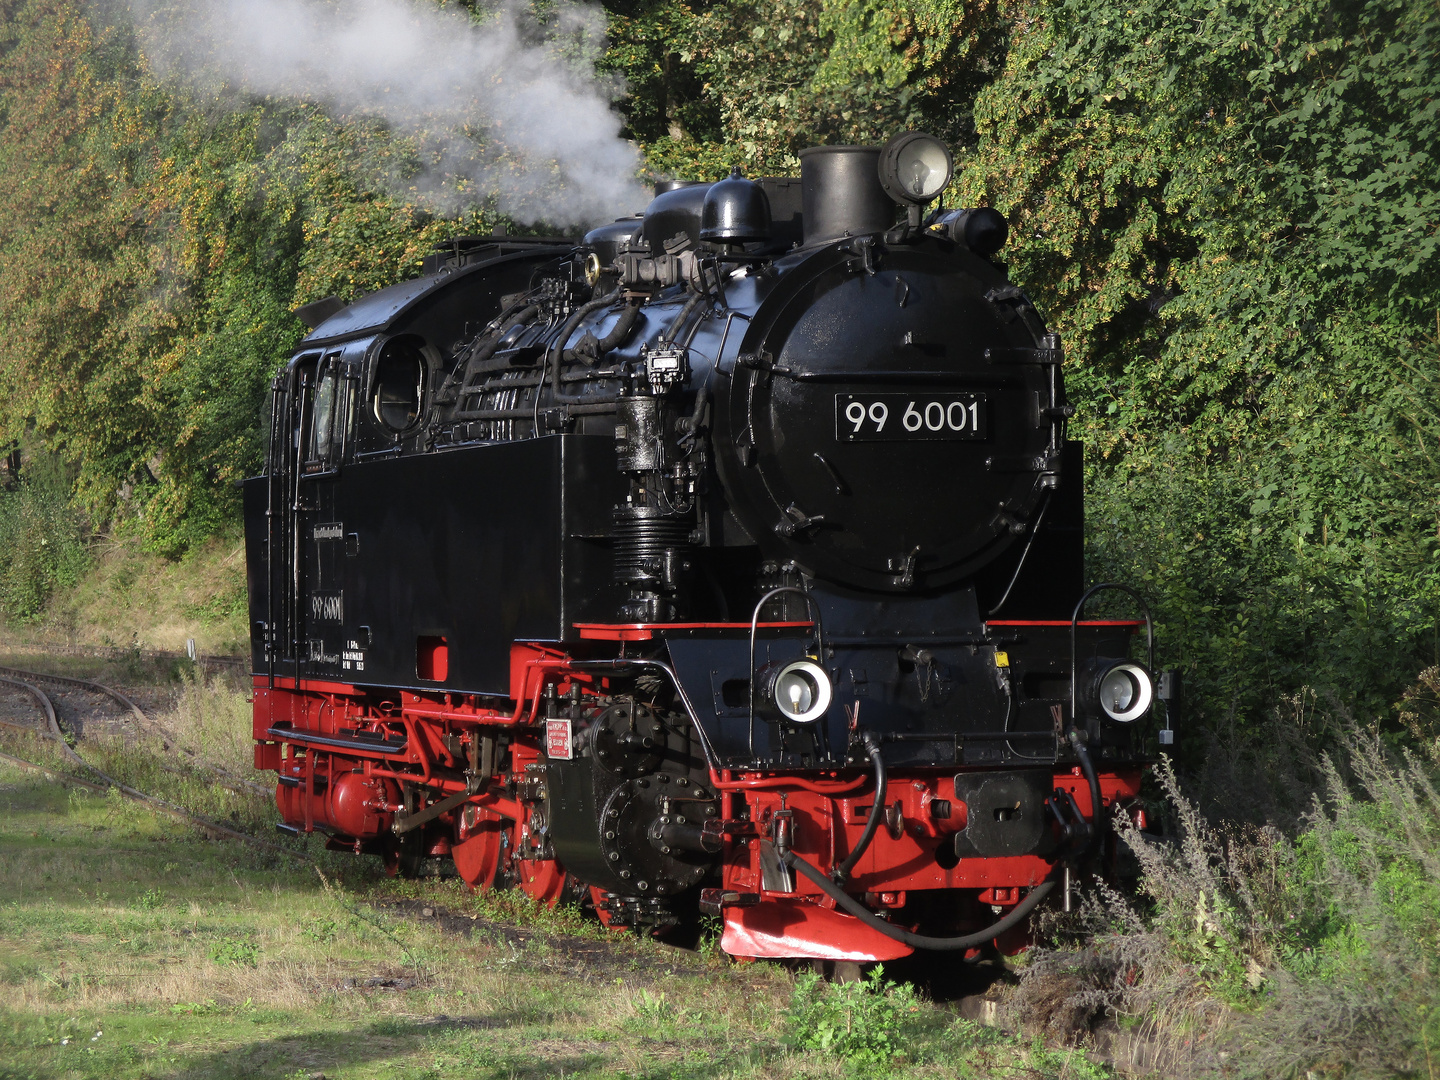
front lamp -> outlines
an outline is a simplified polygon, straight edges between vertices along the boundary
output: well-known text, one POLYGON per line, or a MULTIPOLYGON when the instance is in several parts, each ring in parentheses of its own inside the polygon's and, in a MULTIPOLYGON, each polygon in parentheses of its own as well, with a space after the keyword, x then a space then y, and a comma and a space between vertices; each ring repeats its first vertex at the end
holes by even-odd
POLYGON ((911 131, 892 138, 882 150, 878 165, 880 181, 887 195, 896 202, 909 207, 921 207, 938 197, 948 183, 953 169, 953 161, 949 150, 941 140, 926 133, 911 131))
POLYGON ((1128 659, 1101 659, 1091 660, 1078 674, 1077 696, 1082 710, 1090 716, 1102 715, 1113 721, 1128 724, 1144 716, 1153 703, 1155 692, 1154 678, 1144 665, 1128 659))
POLYGON ((832 686, 829 676, 819 664, 808 659, 782 664, 771 665, 761 671, 758 681, 759 697, 765 706, 790 723, 810 724, 826 715, 832 699, 832 686))

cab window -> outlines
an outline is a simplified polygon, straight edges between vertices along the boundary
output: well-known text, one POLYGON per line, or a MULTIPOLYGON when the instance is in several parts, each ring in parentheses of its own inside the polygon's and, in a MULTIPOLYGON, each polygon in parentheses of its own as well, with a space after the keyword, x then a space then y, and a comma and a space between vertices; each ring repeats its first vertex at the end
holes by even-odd
POLYGON ((419 345, 412 340, 398 339, 387 342, 377 357, 371 395, 371 407, 375 418, 394 435, 407 430, 418 422, 424 410, 424 395, 428 368, 419 345))
POLYGON ((338 465, 353 434, 353 406, 354 383, 341 363, 339 354, 331 354, 316 365, 313 386, 309 402, 309 421, 305 447, 305 469, 307 473, 327 470, 338 465))

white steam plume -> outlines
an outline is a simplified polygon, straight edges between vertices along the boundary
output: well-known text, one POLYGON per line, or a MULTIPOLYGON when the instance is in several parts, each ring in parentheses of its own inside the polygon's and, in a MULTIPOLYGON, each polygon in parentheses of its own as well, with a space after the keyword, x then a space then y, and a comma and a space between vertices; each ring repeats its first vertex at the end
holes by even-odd
MULTIPOLYGON (((181 76, 205 90, 218 80, 245 93, 315 100, 341 116, 377 116, 420 142, 444 191, 431 194, 450 204, 498 196, 500 211, 520 220, 572 225, 602 221, 643 208, 647 194, 636 179, 638 151, 620 136, 621 121, 612 105, 614 87, 597 76, 592 65, 565 58, 539 37, 517 0, 511 0, 478 25, 465 11, 438 8, 423 0, 177 0, 134 0, 146 54, 158 73, 181 76)), ((552 28, 562 40, 597 42, 603 36, 603 17, 595 8, 562 0, 551 11, 552 28)))

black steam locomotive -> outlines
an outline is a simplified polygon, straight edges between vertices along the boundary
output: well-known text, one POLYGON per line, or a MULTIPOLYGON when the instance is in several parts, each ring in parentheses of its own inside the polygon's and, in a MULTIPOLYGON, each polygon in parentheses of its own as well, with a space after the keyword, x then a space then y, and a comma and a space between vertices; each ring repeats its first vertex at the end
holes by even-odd
POLYGON ((925 211, 950 178, 950 153, 937 139, 912 131, 881 147, 828 146, 802 152, 800 178, 662 184, 644 213, 593 230, 581 241, 488 237, 457 241, 428 260, 424 275, 349 304, 324 303, 302 313, 316 327, 273 383, 267 469, 245 485, 257 768, 276 771, 284 829, 325 832, 331 847, 382 856, 394 873, 457 872, 476 889, 511 883, 544 902, 587 899, 607 924, 658 931, 703 911, 720 916, 730 954, 858 960, 1021 943, 1029 911, 1057 889, 1068 904, 1073 871, 1101 853, 1105 807, 1127 808, 1138 793, 1154 666, 1129 658, 1139 621, 1083 619, 1081 449, 1067 438, 1060 344, 996 259, 1007 223, 992 209, 925 211))

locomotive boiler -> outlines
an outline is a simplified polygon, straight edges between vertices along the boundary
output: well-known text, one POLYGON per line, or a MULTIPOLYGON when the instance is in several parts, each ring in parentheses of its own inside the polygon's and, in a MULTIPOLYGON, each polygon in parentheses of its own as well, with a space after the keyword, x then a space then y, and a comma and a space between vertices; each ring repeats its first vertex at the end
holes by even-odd
POLYGON ((1067 439, 1061 344, 997 259, 1007 224, 993 209, 932 209, 952 169, 946 147, 913 131, 882 147, 824 146, 802 152, 800 177, 663 183, 644 212, 594 229, 581 240, 492 237, 458 240, 427 260, 424 274, 343 306, 328 301, 301 313, 315 328, 273 382, 267 468, 244 486, 253 646, 255 765, 276 772, 283 829, 325 833, 329 847, 382 857, 393 873, 456 872, 477 890, 508 883, 543 902, 588 901, 606 924, 659 932, 704 912, 720 918, 727 953, 856 961, 1019 944, 1028 914, 1049 895, 1060 903, 1106 850, 1104 824, 1137 797, 1156 692, 1149 621, 1085 618, 1080 447, 1067 439), (1130 656, 1142 627, 1151 652, 1130 656))

